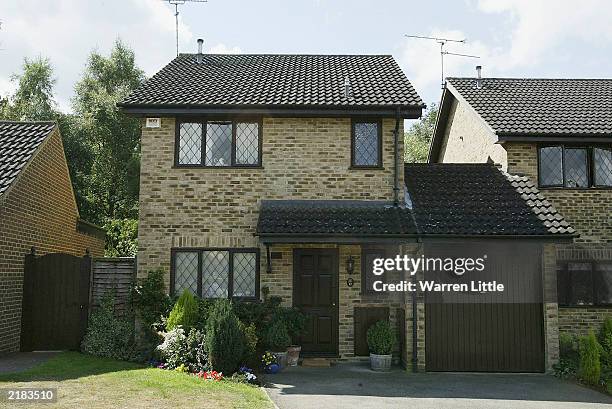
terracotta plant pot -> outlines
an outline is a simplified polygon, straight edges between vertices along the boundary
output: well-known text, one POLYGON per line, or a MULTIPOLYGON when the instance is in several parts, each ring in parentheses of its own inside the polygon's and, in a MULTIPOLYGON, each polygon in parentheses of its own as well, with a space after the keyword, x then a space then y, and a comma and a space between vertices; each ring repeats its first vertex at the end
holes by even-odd
POLYGON ((280 370, 282 370, 287 367, 287 351, 282 351, 284 352, 273 352, 273 353, 277 358, 277 363, 279 364, 280 368, 280 370))
POLYGON ((389 371, 391 366, 392 360, 392 355, 380 355, 370 353, 370 359, 371 369, 374 371, 389 371))
POLYGON ((294 346, 296 345, 288 347, 287 354, 287 362, 288 366, 292 366, 293 367, 298 365, 299 358, 301 350, 301 346, 294 346))

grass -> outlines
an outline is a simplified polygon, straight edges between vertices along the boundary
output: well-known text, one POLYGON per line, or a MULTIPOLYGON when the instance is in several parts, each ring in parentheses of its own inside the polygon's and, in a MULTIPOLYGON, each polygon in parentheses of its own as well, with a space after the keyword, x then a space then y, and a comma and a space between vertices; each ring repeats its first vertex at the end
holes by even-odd
MULTIPOLYGON (((187 374, 147 367, 132 363, 94 357, 74 352, 65 352, 54 357, 38 366, 22 372, 5 374, 0 374, 0 388, 13 387, 58 387, 58 401, 54 404, 45 404, 44 407, 63 408, 86 407, 90 409, 114 407, 135 408, 165 407, 174 408, 243 408, 256 409, 274 407, 262 389, 249 385, 224 381, 218 382, 201 380, 187 374)), ((40 408, 41 404, 18 404, 20 408, 40 408)))

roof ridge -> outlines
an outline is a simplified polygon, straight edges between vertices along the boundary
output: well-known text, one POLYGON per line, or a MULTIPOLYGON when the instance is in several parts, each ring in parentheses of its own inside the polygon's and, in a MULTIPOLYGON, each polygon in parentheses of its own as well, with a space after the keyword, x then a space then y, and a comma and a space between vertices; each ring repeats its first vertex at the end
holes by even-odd
MULTIPOLYGON (((204 56, 271 56, 299 56, 332 57, 389 57, 393 58, 393 54, 332 54, 310 53, 203 53, 204 56)), ((178 57, 175 57, 175 59, 182 56, 195 56, 199 54, 195 53, 180 53, 178 57)))
MULTIPOLYGON (((543 77, 482 77, 481 80, 522 80, 545 81, 612 81, 612 78, 571 78, 549 77, 551 78, 543 77)), ((477 80, 477 77, 447 77, 446 80, 477 80)))
POLYGON ((6 123, 25 124, 55 124, 59 123, 55 120, 47 121, 24 121, 6 120, 0 120, 0 123, 6 123))

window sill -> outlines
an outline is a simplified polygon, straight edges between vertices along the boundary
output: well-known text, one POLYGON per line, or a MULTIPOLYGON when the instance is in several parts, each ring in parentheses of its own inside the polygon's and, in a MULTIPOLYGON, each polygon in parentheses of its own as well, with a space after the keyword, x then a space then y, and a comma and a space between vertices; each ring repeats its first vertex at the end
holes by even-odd
POLYGON ((585 304, 579 305, 563 305, 559 304, 558 308, 563 308, 584 309, 612 309, 612 304, 589 305, 583 305, 585 304))
POLYGON ((371 170, 384 170, 386 169, 382 166, 351 166, 347 169, 352 170, 362 170, 366 171, 371 170))
POLYGON ((238 169, 247 170, 251 169, 255 170, 260 169, 264 169, 263 165, 251 166, 213 166, 191 165, 173 165, 171 169, 238 169))

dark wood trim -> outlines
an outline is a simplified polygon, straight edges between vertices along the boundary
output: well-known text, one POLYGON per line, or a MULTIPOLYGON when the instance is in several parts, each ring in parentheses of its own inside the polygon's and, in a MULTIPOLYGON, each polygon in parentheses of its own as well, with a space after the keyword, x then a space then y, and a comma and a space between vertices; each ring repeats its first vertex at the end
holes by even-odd
POLYGON ((187 116, 176 116, 175 122, 174 162, 172 168, 199 168, 227 169, 244 168, 256 169, 263 168, 262 164, 263 154, 262 150, 263 146, 263 119, 260 117, 255 118, 252 116, 234 115, 232 116, 217 117, 187 116), (210 165, 206 165, 207 137, 207 124, 210 122, 223 123, 231 123, 232 136, 231 140, 230 165, 226 166, 210 165), (258 164, 236 164, 236 123, 256 123, 258 127, 258 164), (198 123, 202 126, 201 145, 201 158, 199 164, 183 164, 179 163, 180 142, 180 125, 183 123, 198 123))
POLYGON ((228 291, 227 298, 248 301, 258 301, 260 296, 260 249, 257 247, 204 247, 171 247, 170 280, 170 295, 175 297, 175 288, 176 266, 176 253, 183 252, 198 252, 198 279, 197 288, 198 296, 202 298, 202 274, 203 252, 208 251, 225 251, 229 253, 229 262, 228 291), (255 253, 256 259, 255 284, 255 297, 234 297, 230 295, 233 293, 233 255, 236 253, 255 253))
POLYGON ((382 169, 384 165, 383 162, 383 141, 382 120, 378 118, 351 118, 351 133, 350 138, 351 142, 350 147, 351 150, 350 155, 350 169, 369 169, 373 170, 382 169), (358 123, 375 123, 377 126, 378 148, 378 156, 377 160, 379 162, 375 165, 356 165, 354 156, 355 150, 355 125, 358 123))

